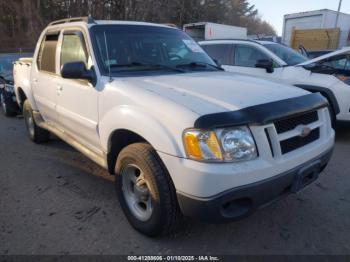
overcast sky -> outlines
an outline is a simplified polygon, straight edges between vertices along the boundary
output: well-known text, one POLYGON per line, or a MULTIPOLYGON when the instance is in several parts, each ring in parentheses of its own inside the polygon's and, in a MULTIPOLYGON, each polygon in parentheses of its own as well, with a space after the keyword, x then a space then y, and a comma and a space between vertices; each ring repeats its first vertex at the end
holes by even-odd
MULTIPOLYGON (((283 15, 287 14, 308 11, 323 9, 328 9, 337 10, 339 2, 339 0, 249 0, 250 3, 255 5, 263 19, 267 21, 273 25, 277 31, 280 36, 282 34, 283 20, 283 15)), ((350 13, 350 0, 343 0, 341 11, 345 13, 350 13)))

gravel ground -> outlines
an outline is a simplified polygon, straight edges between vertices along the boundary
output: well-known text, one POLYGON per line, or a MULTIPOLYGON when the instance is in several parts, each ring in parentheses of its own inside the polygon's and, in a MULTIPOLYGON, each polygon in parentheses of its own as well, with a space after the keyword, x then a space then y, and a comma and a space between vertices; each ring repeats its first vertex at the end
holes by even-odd
POLYGON ((26 135, 23 119, 18 118, 10 119, 0 116, 0 255, 5 254, 46 254, 56 255, 65 254, 163 254, 295 254, 350 254, 350 124, 337 127, 337 139, 334 157, 325 172, 317 182, 297 195, 292 195, 257 212, 253 215, 241 221, 228 224, 210 225, 186 219, 177 235, 155 239, 146 238, 133 230, 126 220, 118 204, 115 194, 113 182, 106 172, 91 161, 61 141, 55 140, 45 145, 36 145, 30 142, 26 135))

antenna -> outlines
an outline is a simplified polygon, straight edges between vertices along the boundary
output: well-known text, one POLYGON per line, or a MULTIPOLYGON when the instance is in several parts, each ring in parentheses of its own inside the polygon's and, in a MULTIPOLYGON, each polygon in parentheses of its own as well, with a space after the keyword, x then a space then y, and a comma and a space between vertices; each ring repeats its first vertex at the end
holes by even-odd
POLYGON ((104 37, 106 52, 108 62, 109 78, 109 82, 112 82, 113 81, 111 75, 111 69, 109 55, 109 51, 107 42, 106 31, 104 31, 104 37))
POLYGON ((339 3, 338 9, 336 17, 335 28, 337 28, 339 19, 340 12, 342 4, 342 0, 340 0, 339 3))

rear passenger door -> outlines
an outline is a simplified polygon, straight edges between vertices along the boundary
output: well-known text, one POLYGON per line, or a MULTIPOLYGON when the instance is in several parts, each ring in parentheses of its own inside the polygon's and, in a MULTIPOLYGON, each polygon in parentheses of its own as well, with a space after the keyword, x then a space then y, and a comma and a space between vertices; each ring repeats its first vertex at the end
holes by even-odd
POLYGON ((36 104, 42 116, 46 122, 57 123, 57 114, 56 110, 57 102, 57 85, 60 79, 57 73, 56 62, 58 41, 59 37, 59 31, 55 32, 49 32, 43 37, 38 53, 36 61, 33 65, 31 77, 31 85, 36 104))
MULTIPOLYGON (((100 146, 100 142, 98 134, 98 91, 88 80, 70 79, 66 79, 61 77, 59 83, 58 101, 57 109, 60 126, 67 132, 73 136, 78 141, 97 153, 99 153, 100 146)), ((87 69, 89 69, 93 66, 89 48, 83 29, 65 29, 62 34, 60 42, 59 68, 62 68, 63 64, 74 62, 84 62, 87 69)))

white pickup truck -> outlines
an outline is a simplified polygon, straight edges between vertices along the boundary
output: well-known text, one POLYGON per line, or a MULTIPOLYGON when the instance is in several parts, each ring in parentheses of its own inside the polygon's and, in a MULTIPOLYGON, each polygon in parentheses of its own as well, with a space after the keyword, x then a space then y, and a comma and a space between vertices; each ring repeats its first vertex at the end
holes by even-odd
POLYGON ((121 206, 130 223, 139 231, 151 237, 168 232, 174 228, 182 214, 211 222, 230 221, 244 217, 257 208, 289 193, 297 192, 317 179, 319 174, 326 166, 332 154, 335 134, 331 126, 327 101, 319 94, 312 94, 298 88, 222 71, 195 41, 181 30, 161 25, 137 22, 99 21, 82 18, 74 18, 51 23, 40 36, 31 66, 28 61, 15 64, 15 86, 18 102, 22 109, 30 139, 38 143, 46 142, 53 133, 107 169, 116 176, 115 183, 121 206))

